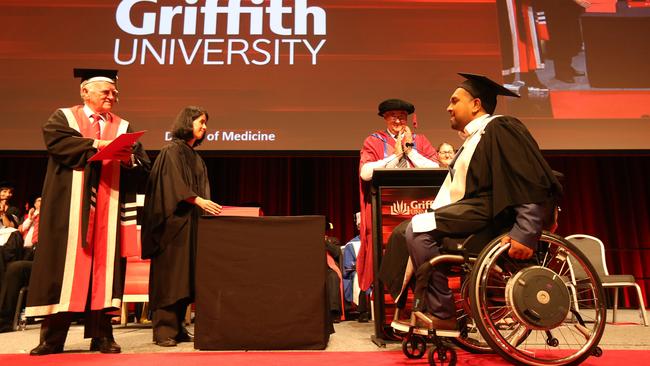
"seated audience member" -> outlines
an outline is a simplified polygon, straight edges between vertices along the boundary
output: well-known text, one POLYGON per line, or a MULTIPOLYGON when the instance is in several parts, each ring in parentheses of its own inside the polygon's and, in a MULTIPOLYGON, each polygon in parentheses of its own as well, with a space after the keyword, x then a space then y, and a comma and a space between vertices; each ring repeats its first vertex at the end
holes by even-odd
POLYGON ((0 229, 0 246, 3 246, 9 242, 12 236, 16 233, 15 235, 20 236, 20 233, 18 229, 19 224, 19 220, 17 216, 13 214, 7 213, 3 213, 0 219, 3 225, 0 229))
POLYGON ((12 325, 13 317, 19 291, 26 283, 18 287, 15 294, 15 299, 4 299, 12 296, 14 291, 14 284, 25 282, 13 280, 22 267, 23 257, 23 239, 18 230, 18 218, 12 214, 5 213, 2 217, 4 223, 4 227, 0 228, 0 332, 5 332, 13 330, 12 325))
POLYGON ((341 251, 339 238, 327 235, 328 232, 333 229, 333 225, 329 222, 326 222, 326 234, 324 237, 324 241, 327 254, 332 258, 328 260, 328 264, 326 278, 326 283, 328 302, 328 306, 333 322, 338 323, 341 319, 344 310, 342 306, 342 293, 341 272, 339 266, 339 262, 341 258, 341 251))
POLYGON ((16 215, 6 213, 1 217, 4 225, 0 230, 0 282, 1 280, 6 268, 11 262, 22 259, 23 255, 23 239, 18 230, 19 221, 16 215))
POLYGON ((438 151, 439 161, 440 167, 447 168, 453 160, 455 153, 454 147, 450 143, 444 142, 438 146, 438 151))
MULTIPOLYGON (((13 215, 19 218, 21 217, 20 210, 16 207, 11 205, 11 200, 13 196, 15 188, 13 184, 7 181, 2 181, 0 184, 0 217, 6 214, 9 215, 13 215)), ((4 221, 0 220, 0 228, 5 227, 4 221)))
MULTIPOLYGON (((502 245, 509 245, 508 253, 511 258, 525 260, 533 255, 542 230, 553 223, 553 210, 562 191, 562 187, 542 155, 536 142, 523 123, 514 117, 493 115, 496 105, 497 95, 519 96, 481 75, 460 74, 468 80, 460 84, 451 96, 447 110, 450 114, 451 127, 467 136, 434 202, 434 212, 414 216, 405 233, 407 249, 415 268, 439 254, 439 244, 443 238, 451 236, 466 236, 488 229, 495 231, 510 230, 502 239, 502 245)), ((456 329, 455 309, 453 296, 448 286, 447 277, 441 270, 433 269, 424 298, 425 310, 435 329, 456 329)))
POLYGON ((30 208, 26 217, 20 227, 20 230, 24 239, 24 252, 23 259, 29 260, 33 260, 33 251, 38 241, 38 230, 40 219, 40 211, 41 197, 37 197, 34 201, 34 207, 30 208))
POLYGON ((415 113, 415 105, 400 99, 389 99, 380 103, 378 107, 378 115, 384 119, 385 129, 373 133, 365 139, 360 154, 359 178, 360 190, 360 205, 361 217, 360 234, 361 244, 357 260, 357 269, 359 284, 362 290, 368 290, 373 280, 373 259, 372 237, 371 182, 374 170, 378 168, 433 168, 438 167, 438 154, 424 134, 414 133, 408 125, 408 115, 415 113))
MULTIPOLYGON (((31 272, 32 264, 38 240, 39 215, 41 198, 39 197, 34 200, 34 207, 29 210, 27 217, 20 226, 23 231, 24 239, 24 245, 22 254, 18 259, 7 264, 5 272, 0 283, 0 333, 12 331, 14 313, 16 308, 20 291, 23 287, 28 286, 31 272)), ((15 231, 17 240, 20 238, 17 231, 15 231)))
MULTIPOLYGON (((343 278, 344 296, 346 304, 355 302, 353 295, 354 289, 354 283, 356 280, 356 258, 360 243, 360 239, 359 235, 357 235, 345 244, 343 252, 343 270, 342 272, 343 278)), ((360 218, 360 214, 358 211, 355 215, 355 226, 358 232, 360 218)))
MULTIPOLYGON (((343 282, 345 303, 346 307, 352 307, 353 302, 357 304, 358 322, 366 322, 370 319, 367 307, 367 294, 363 291, 359 291, 357 272, 356 268, 357 260, 357 256, 360 246, 360 236, 357 235, 344 245, 343 256, 343 282)), ((360 212, 357 212, 354 216, 354 220, 357 233, 358 233, 361 219, 360 212)))
POLYGON ((19 260, 9 263, 3 277, 2 285, 0 285, 0 333, 13 331, 13 319, 17 304, 20 291, 23 287, 28 286, 32 265, 32 260, 19 260))

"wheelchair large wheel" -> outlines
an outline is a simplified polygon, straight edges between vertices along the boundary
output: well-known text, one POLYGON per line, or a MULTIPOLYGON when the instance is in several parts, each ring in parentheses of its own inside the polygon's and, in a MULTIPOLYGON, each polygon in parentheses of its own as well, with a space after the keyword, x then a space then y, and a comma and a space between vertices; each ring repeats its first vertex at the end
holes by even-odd
POLYGON ((558 236, 545 232, 542 236, 536 253, 530 260, 522 261, 512 259, 508 255, 509 245, 500 246, 500 236, 488 244, 481 253, 472 272, 470 302, 476 324, 488 344, 506 360, 518 365, 576 365, 596 352, 605 327, 606 309, 604 292, 596 271, 585 256, 571 243, 558 236), (573 278, 572 273, 584 273, 580 278, 573 278), (576 267, 580 269, 573 272, 576 267))
POLYGON ((463 276, 460 291, 460 295, 456 302, 456 314, 459 326, 460 336, 450 339, 453 343, 462 349, 471 353, 478 354, 489 354, 494 352, 490 346, 484 339, 482 335, 478 329, 472 316, 469 296, 470 280, 469 276, 463 276))

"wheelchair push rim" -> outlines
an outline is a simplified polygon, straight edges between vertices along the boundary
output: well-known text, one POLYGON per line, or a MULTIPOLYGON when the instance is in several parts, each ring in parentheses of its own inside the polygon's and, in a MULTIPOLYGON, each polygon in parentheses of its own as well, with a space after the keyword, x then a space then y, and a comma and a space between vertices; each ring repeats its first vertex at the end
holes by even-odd
POLYGON ((470 294, 472 311, 477 326, 488 344, 504 358, 516 364, 537 365, 571 365, 578 364, 594 353, 605 327, 606 308, 603 288, 596 272, 585 256, 572 244, 562 238, 546 232, 541 236, 539 249, 530 261, 512 260, 508 255, 509 245, 500 245, 501 236, 494 240, 483 250, 473 270, 470 294), (572 267, 580 266, 583 277, 575 279, 572 275, 572 267))

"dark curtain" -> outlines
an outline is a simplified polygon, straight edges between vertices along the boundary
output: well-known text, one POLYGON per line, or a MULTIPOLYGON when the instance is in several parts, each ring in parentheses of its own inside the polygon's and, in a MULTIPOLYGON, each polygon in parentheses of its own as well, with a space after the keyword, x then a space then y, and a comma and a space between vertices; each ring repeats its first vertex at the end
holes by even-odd
MULTIPOLYGON (((610 274, 630 274, 634 275, 645 296, 646 305, 650 297, 650 158, 647 153, 631 156, 620 155, 614 156, 597 155, 571 156, 553 155, 545 157, 551 166, 565 175, 563 183, 565 193, 561 203, 559 234, 565 236, 572 234, 586 234, 594 236, 602 240, 606 249, 606 260, 610 274)), ((621 300, 621 306, 638 306, 635 288, 626 288, 621 300)))
MULTIPOLYGON (((572 153, 546 152, 545 155, 552 168, 564 173, 565 192, 561 205, 559 234, 563 236, 579 233, 596 236, 605 242, 607 263, 611 274, 633 274, 644 291, 646 303, 650 303, 650 152, 618 153, 572 153)), ((226 205, 259 204, 266 215, 299 215, 320 214, 327 215, 334 228, 330 235, 338 237, 343 244, 356 235, 352 215, 359 210, 358 175, 358 151, 314 156, 303 154, 269 155, 264 153, 232 155, 212 152, 204 155, 209 172, 213 200, 226 205)), ((11 179, 17 186, 13 204, 21 207, 40 192, 48 158, 42 153, 0 153, 0 180, 11 179)), ((634 291, 626 290, 621 298, 621 306, 638 306, 634 291)))
POLYGON ((353 214, 359 210, 358 173, 358 156, 316 157, 230 156, 232 157, 205 157, 210 177, 212 195, 216 202, 229 205, 239 205, 260 204, 265 215, 325 215, 335 228, 328 235, 338 237, 343 244, 356 235, 354 231, 353 214))

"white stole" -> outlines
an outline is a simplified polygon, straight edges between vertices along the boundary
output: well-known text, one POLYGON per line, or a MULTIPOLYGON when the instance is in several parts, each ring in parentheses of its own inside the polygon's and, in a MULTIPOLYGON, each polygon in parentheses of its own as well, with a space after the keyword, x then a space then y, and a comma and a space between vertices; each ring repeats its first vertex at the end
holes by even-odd
MULTIPOLYGON (((466 138, 464 143, 459 150, 459 154, 455 159, 453 167, 454 170, 453 181, 450 173, 448 173, 431 207, 435 210, 441 207, 458 201, 464 197, 466 185, 466 177, 469 166, 475 150, 487 126, 492 120, 500 115, 486 117, 474 132, 466 138)), ((412 220, 412 228, 415 233, 433 231, 437 226, 435 222, 435 216, 434 212, 415 215, 412 220)))

